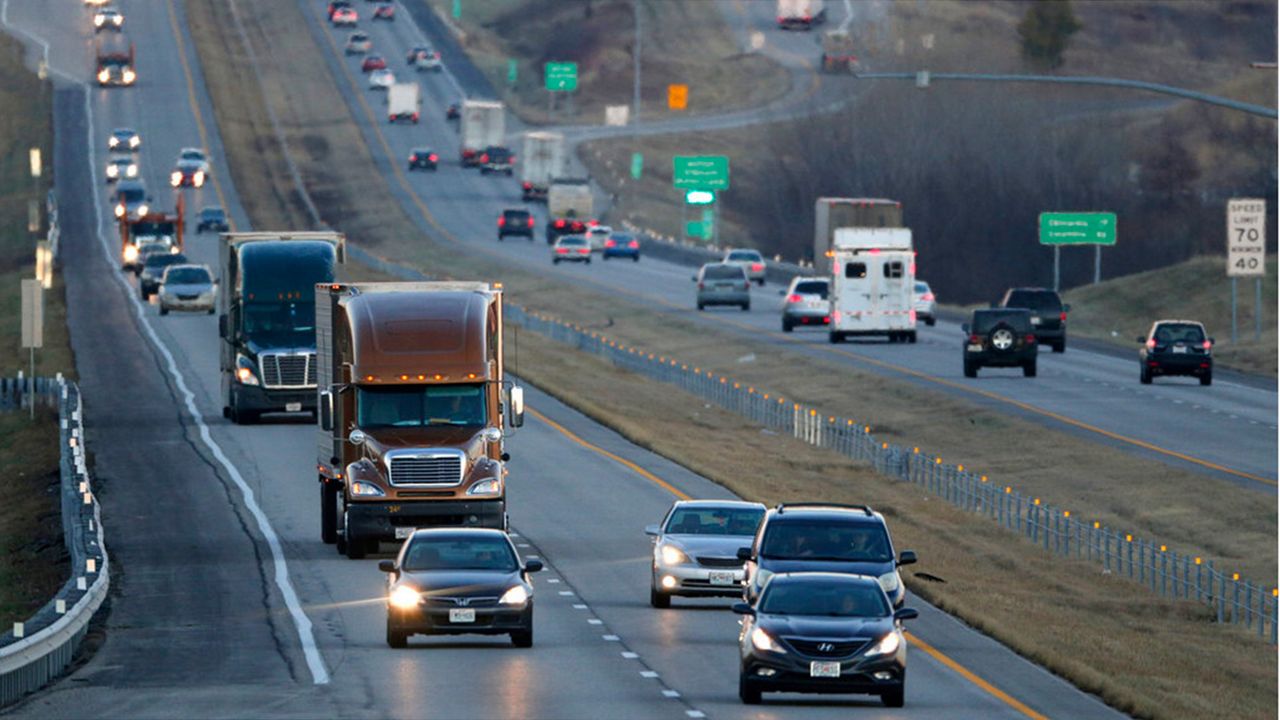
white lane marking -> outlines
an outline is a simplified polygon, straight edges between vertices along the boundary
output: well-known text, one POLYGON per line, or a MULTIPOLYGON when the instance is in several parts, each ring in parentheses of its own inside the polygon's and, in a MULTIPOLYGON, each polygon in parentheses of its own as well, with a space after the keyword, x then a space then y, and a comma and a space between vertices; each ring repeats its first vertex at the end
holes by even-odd
POLYGON ((851 0, 844 0, 844 5, 846 12, 846 16, 844 20, 841 24, 838 29, 841 32, 847 32, 849 26, 854 16, 852 4, 851 0))
MULTIPOLYGON (((49 68, 83 90, 86 116, 86 130, 90 171, 89 175, 93 192, 94 208, 97 214, 96 229, 99 245, 113 276, 123 290, 125 298, 132 308, 147 336, 164 358, 169 372, 182 396, 189 414, 199 429, 201 440, 240 490, 246 507, 254 518, 271 551, 274 569, 274 581, 280 591, 297 630, 302 649, 315 684, 328 684, 330 677, 315 641, 311 622, 303 610, 292 584, 280 540, 257 502, 252 490, 212 436, 208 426, 196 405, 194 393, 189 389, 173 355, 153 329, 144 312, 143 307, 122 275, 114 271, 114 261, 103 227, 103 205, 98 183, 93 180, 97 166, 96 145, 94 135, 95 123, 90 91, 86 83, 49 68)), ((33 34, 18 30, 43 46, 47 68, 48 42, 33 34)), ((8 0, 4 0, 0 10, 0 22, 12 29, 7 18, 8 0)))
POLYGON ((575 604, 574 603, 573 608, 579 610, 585 610, 589 607, 585 604, 575 604))
POLYGON ((559 584, 560 580, 556 578, 549 578, 545 581, 549 584, 559 584))
POLYGON ((561 590, 563 591, 559 591, 559 595, 562 596, 572 596, 574 593, 571 591, 565 590, 561 590))
POLYGON ((592 625, 602 625, 603 621, 597 618, 590 618, 586 621, 592 625))
POLYGON ((621 656, 625 659, 638 659, 638 654, 634 652, 628 651, 622 651, 621 656))
POLYGON ((707 716, 702 711, 694 710, 687 710, 686 715, 691 718, 704 718, 707 716))
POLYGON ((658 677, 658 673, 654 671, 648 670, 640 671, 640 675, 645 678, 653 679, 658 677))
POLYGON ((601 636, 603 640, 610 642, 616 642, 620 641, 619 635, 607 634, 601 636))
POLYGON ((665 689, 661 692, 665 697, 672 698, 676 698, 680 697, 680 693, 678 691, 669 689, 665 689))

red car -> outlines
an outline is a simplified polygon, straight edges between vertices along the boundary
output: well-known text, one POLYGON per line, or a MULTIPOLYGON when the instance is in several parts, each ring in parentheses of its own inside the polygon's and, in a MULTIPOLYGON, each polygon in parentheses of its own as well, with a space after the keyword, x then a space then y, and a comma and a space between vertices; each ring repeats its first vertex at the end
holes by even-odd
POLYGON ((372 17, 373 20, 383 19, 390 21, 394 21, 395 17, 395 6, 390 3, 381 3, 375 7, 372 17))
POLYGON ((339 7, 330 15, 331 22, 334 27, 342 26, 349 27, 354 27, 358 21, 358 14, 353 8, 345 7, 339 7))
POLYGON ((387 64, 384 58, 379 55, 368 55, 363 59, 361 66, 362 72, 369 73, 378 70, 387 68, 387 64))

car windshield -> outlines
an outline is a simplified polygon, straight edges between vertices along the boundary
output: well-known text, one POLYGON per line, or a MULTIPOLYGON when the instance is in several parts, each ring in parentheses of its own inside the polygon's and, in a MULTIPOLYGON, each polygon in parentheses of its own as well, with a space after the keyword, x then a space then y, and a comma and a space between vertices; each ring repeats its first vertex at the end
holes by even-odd
POLYGON ((179 267, 168 270, 163 278, 165 282, 171 284, 209 284, 211 279, 207 271, 201 268, 185 268, 179 267))
POLYGON ((1030 328, 1029 315, 1024 311, 982 311, 975 313, 971 328, 973 333, 982 334, 989 332, 1001 323, 1007 324, 1018 330, 1030 328))
POLYGON ((363 428, 453 426, 479 427, 486 423, 486 409, 483 383, 470 384, 359 386, 357 393, 357 424, 363 428))
POLYGON ((201 212, 201 216, 206 219, 222 219, 225 215, 224 211, 220 208, 204 208, 201 212))
POLYGON ((528 216, 528 211, 504 211, 504 218, 508 220, 525 220, 528 216))
POLYGON ((704 279, 713 280, 735 279, 740 280, 746 278, 743 271, 739 266, 725 265, 707 265, 704 270, 704 279))
POLYGON ((410 572, 440 570, 485 570, 513 572, 518 568, 517 561, 509 544, 505 539, 497 537, 445 538, 419 538, 414 539, 406 550, 402 563, 402 570, 410 572))
POLYGON ((202 161, 204 160, 204 155, 202 151, 196 150, 186 150, 181 153, 180 157, 185 160, 202 161))
POLYGON ((827 299, 829 286, 827 282, 823 281, 806 281, 797 283, 794 292, 798 294, 813 295, 818 295, 823 299, 827 299))
POLYGON ((165 253, 161 254, 149 255, 144 263, 147 268, 161 268, 179 264, 183 264, 187 262, 187 258, 183 255, 179 253, 165 253))
POLYGON ((573 236, 571 237, 563 237, 558 241, 561 246, 577 247, 584 246, 587 244, 584 238, 577 236, 573 236))
POLYGON ((136 188, 122 188, 120 191, 120 196, 125 202, 130 203, 140 202, 144 200, 145 196, 145 189, 134 187, 136 188))
POLYGON ((754 534, 764 513, 763 508, 717 507, 686 507, 676 508, 667 523, 665 532, 672 534, 716 535, 750 536, 754 534))
POLYGON ((920 281, 915 284, 915 293, 928 293, 930 290, 928 284, 920 281))
POLYGON ((1013 291, 1008 295, 1008 300, 1004 303, 1005 307, 1024 308, 1036 311, 1047 311, 1058 312, 1061 307, 1061 302, 1058 296, 1053 291, 1013 291))
POLYGON ((634 236, 626 233, 613 233, 609 237, 619 243, 628 243, 634 240, 634 236))
POLYGON ((1162 345, 1179 343, 1192 344, 1199 344, 1205 341, 1205 335, 1202 328, 1198 325, 1188 324, 1162 324, 1157 327, 1153 336, 1157 343, 1162 345))
POLYGON ((807 520, 772 523, 766 532, 760 552, 761 556, 781 560, 817 560, 859 562, 887 562, 892 560, 891 547, 884 527, 877 523, 859 523, 807 520))
POLYGON ((760 254, 755 251, 748 251, 741 250, 729 252, 728 260, 733 261, 741 261, 758 262, 762 259, 760 254))
POLYGON ((769 582, 759 602, 759 612, 767 614, 850 617, 887 617, 890 613, 884 593, 877 584, 840 581, 821 582, 813 581, 769 582))
POLYGON ((242 312, 243 332, 261 344, 278 347, 292 345, 314 345, 314 302, 300 302, 249 302, 244 304, 242 312))

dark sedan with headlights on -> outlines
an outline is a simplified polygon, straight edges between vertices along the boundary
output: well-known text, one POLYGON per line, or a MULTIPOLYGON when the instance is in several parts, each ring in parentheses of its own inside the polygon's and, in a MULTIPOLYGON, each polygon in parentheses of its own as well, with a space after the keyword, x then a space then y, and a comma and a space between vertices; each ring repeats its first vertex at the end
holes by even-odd
POLYGON ((531 647, 533 640, 533 589, 528 574, 542 570, 541 560, 530 560, 522 564, 508 535, 501 530, 474 528, 434 528, 416 530, 403 544, 395 560, 382 560, 378 567, 388 574, 386 640, 390 647, 403 648, 412 634, 437 635, 474 634, 509 635, 516 647, 531 647))
POLYGON ((740 630, 740 699, 746 704, 759 704, 763 692, 843 693, 879 695, 887 707, 903 707, 905 694, 906 646, 900 622, 919 616, 914 607, 895 610, 875 577, 825 572, 778 573, 770 579, 754 605, 734 604, 733 611, 745 616, 740 630))

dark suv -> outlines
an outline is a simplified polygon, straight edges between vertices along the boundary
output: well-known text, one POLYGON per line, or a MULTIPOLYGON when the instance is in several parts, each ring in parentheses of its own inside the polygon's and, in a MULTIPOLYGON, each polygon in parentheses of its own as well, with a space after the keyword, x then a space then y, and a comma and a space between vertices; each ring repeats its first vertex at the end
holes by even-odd
POLYGON ((529 211, 524 209, 510 209, 504 209, 497 221, 498 233, 498 238, 501 242, 504 237, 509 235, 524 236, 531 240, 533 239, 535 219, 529 211))
POLYGON ((965 377, 974 378, 981 367, 1021 367, 1025 377, 1035 377, 1037 372, 1038 343, 1031 321, 1031 311, 1018 308, 976 310, 969 323, 962 324, 962 330, 966 335, 963 348, 963 365, 965 377))
POLYGON ((478 161, 482 174, 495 173, 504 173, 508 176, 513 175, 515 159, 515 155, 507 148, 499 146, 489 146, 482 151, 478 161))
POLYGON ((1003 308, 1024 308, 1030 311, 1030 320, 1037 342, 1049 344, 1054 352, 1061 353, 1065 351, 1067 318, 1070 306, 1063 303, 1057 292, 1043 288, 1014 288, 1008 290, 996 307, 1003 308))
POLYGON ((876 578, 895 608, 901 605, 906 595, 897 567, 916 562, 916 553, 906 549, 896 558, 884 518, 869 507, 823 503, 788 503, 766 511, 751 547, 739 548, 738 557, 745 561, 744 598, 753 603, 771 576, 780 573, 805 572, 831 572, 870 576, 876 578))
POLYGON ((1139 352, 1140 378, 1141 384, 1150 384, 1155 375, 1186 375, 1198 377, 1201 385, 1207 386, 1212 384, 1212 354, 1213 338, 1208 337, 1201 323, 1187 320, 1163 320, 1154 322, 1146 336, 1138 336, 1137 341, 1143 344, 1139 352))

